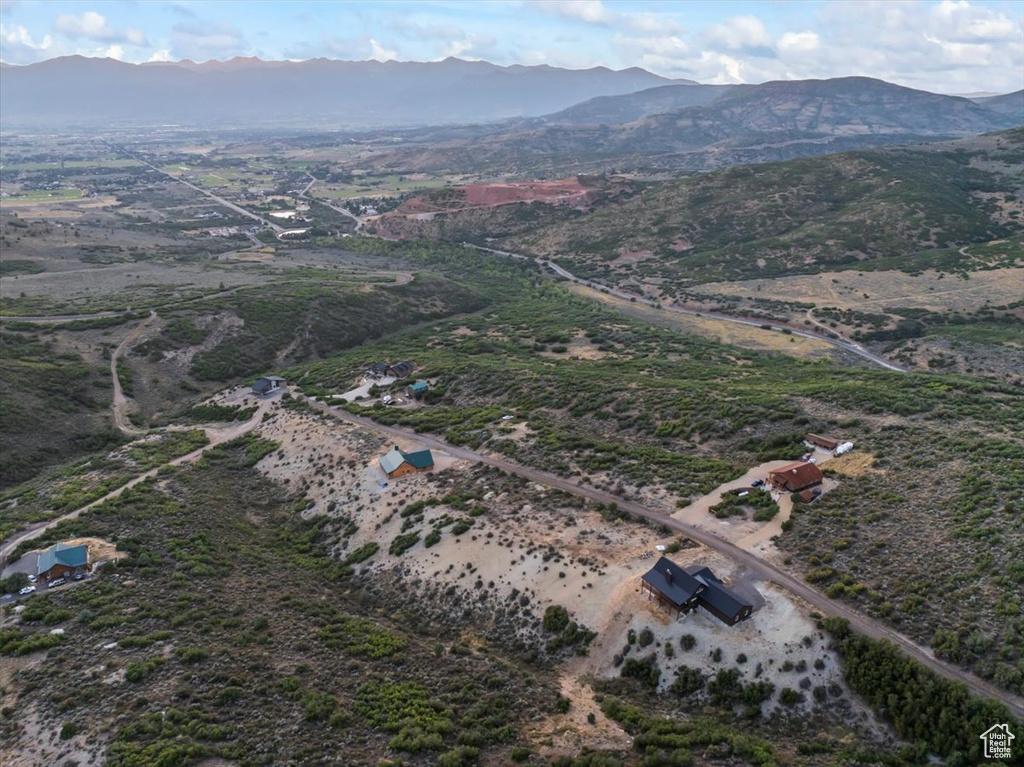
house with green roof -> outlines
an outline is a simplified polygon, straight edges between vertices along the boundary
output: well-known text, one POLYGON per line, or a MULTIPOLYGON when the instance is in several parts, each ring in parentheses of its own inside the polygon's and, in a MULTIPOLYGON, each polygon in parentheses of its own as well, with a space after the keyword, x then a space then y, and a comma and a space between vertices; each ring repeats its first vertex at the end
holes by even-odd
POLYGON ((63 543, 57 543, 52 547, 40 553, 37 558, 36 567, 37 576, 48 581, 70 576, 88 571, 89 563, 88 547, 84 544, 70 545, 63 543))
POLYGON ((408 392, 409 396, 415 396, 420 395, 428 391, 430 387, 429 381, 421 380, 415 382, 408 387, 408 392))
POLYGON ((379 459, 380 466, 389 478, 396 478, 408 474, 433 470, 434 460, 430 449, 407 453, 395 446, 393 449, 379 459))

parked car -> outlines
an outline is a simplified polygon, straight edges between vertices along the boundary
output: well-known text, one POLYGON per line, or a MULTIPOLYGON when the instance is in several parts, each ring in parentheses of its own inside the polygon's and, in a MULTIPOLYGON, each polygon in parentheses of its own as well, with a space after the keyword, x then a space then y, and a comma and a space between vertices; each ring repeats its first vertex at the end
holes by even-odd
POLYGON ((37 576, 33 575, 28 575, 28 579, 30 583, 35 583, 37 580, 37 576))
POLYGON ((61 578, 53 581, 49 583, 49 588, 54 588, 63 585, 67 582, 65 578, 61 578))
POLYGON ((31 585, 23 588, 19 590, 19 595, 23 596, 32 593, 36 591, 36 587, 31 585))
POLYGON ((79 573, 75 574, 74 579, 76 581, 81 581, 86 576, 82 573, 79 573))
POLYGON ((764 484, 764 480, 758 479, 756 480, 755 480, 751 483, 753 487, 760 487, 764 484))

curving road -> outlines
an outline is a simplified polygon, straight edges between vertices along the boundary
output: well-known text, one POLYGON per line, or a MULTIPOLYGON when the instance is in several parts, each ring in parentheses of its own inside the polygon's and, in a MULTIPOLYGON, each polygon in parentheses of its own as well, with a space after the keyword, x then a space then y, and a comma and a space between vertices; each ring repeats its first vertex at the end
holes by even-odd
POLYGON ((178 457, 133 478, 121 486, 84 506, 17 534, 0 544, 0 570, 6 565, 8 557, 22 542, 35 539, 48 530, 64 521, 76 518, 85 512, 121 494, 126 490, 146 480, 154 477, 165 467, 194 461, 212 448, 241 436, 253 430, 261 423, 263 415, 274 400, 263 400, 259 405, 255 414, 246 422, 222 428, 205 428, 210 443, 187 454, 178 457))
POLYGON ((542 267, 547 267, 560 277, 623 299, 643 303, 654 308, 679 314, 702 317, 776 331, 784 331, 793 335, 820 341, 858 356, 886 369, 896 372, 907 373, 906 369, 882 357, 871 352, 855 342, 837 339, 821 334, 774 324, 764 320, 751 319, 711 312, 691 310, 673 305, 665 305, 656 300, 578 277, 556 263, 548 259, 489 248, 465 242, 461 245, 480 251, 515 259, 533 261, 542 267))
POLYGON ((136 341, 157 316, 155 310, 150 310, 150 315, 127 334, 111 355, 110 366, 113 387, 112 410, 114 425, 123 433, 134 436, 145 436, 148 432, 133 425, 127 413, 128 398, 124 395, 117 371, 118 360, 128 346, 136 341))
POLYGON ((910 656, 940 676, 965 684, 974 694, 1003 703, 1018 720, 1024 718, 1024 700, 997 688, 962 669, 939 660, 929 651, 898 632, 858 612, 847 605, 827 597, 809 585, 768 562, 709 531, 690 525, 651 508, 590 486, 584 486, 554 474, 515 463, 502 456, 494 456, 451 445, 437 437, 383 424, 310 399, 311 405, 319 411, 357 426, 379 432, 394 438, 411 440, 426 447, 442 450, 455 458, 483 464, 588 500, 606 504, 615 503, 622 510, 684 534, 688 537, 728 557, 766 581, 785 589, 821 612, 846 619, 855 630, 872 638, 889 640, 910 656))

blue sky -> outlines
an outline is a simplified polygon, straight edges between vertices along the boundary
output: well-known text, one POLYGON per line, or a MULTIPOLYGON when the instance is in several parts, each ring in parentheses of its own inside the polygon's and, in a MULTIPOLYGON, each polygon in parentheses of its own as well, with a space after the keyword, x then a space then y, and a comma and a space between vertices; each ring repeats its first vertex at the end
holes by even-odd
POLYGON ((602 65, 618 69, 636 65, 662 75, 718 83, 865 75, 940 92, 1011 91, 1024 86, 1024 0, 863 0, 728 2, 609 0, 404 0, 365 2, 227 2, 207 0, 97 2, 52 0, 0 0, 0 60, 21 65, 61 55, 109 56, 131 62, 224 59, 240 55, 274 59, 328 58, 431 61, 450 56, 509 64, 546 64, 577 68, 602 65))

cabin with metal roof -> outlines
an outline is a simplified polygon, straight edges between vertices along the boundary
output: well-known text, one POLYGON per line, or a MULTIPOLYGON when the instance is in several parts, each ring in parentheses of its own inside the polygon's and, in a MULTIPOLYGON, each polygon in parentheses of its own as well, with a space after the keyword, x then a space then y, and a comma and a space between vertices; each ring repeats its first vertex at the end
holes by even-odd
POLYGON ((430 449, 407 453, 402 451, 396 446, 379 459, 380 467, 389 478, 396 478, 408 474, 433 470, 434 460, 430 449))
POLYGON ((642 578, 641 591, 674 609, 678 616, 696 608, 698 595, 707 587, 689 574, 680 566, 663 556, 642 578))
POLYGON ((58 543, 38 555, 36 563, 36 573, 38 577, 48 581, 65 577, 87 571, 89 563, 88 548, 86 544, 81 544, 73 546, 63 543, 58 543))

